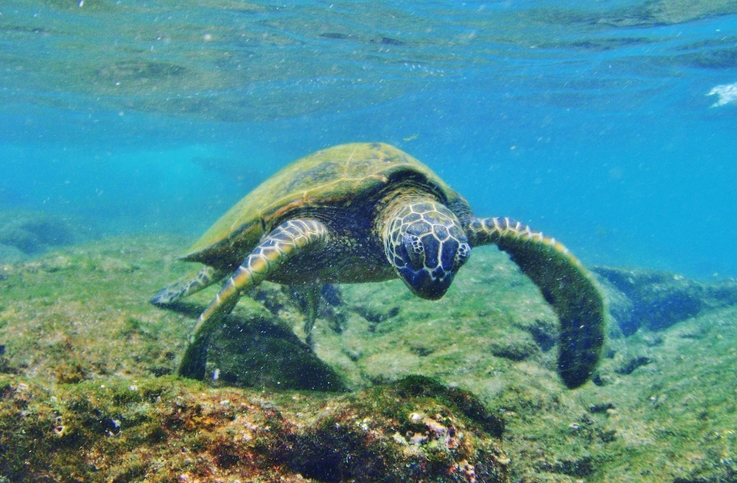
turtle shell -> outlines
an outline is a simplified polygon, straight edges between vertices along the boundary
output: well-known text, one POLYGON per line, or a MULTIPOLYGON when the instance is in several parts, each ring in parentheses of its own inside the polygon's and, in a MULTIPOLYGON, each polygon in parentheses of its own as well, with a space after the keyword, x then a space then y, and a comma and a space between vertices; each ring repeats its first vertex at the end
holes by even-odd
MULTIPOLYGON (((323 207, 339 204, 344 206, 365 201, 394 183, 411 180, 413 186, 420 186, 433 193, 445 202, 460 201, 465 205, 465 201, 424 164, 395 147, 381 143, 352 143, 333 147, 313 153, 290 164, 265 181, 237 203, 211 227, 189 250, 182 258, 186 260, 224 267, 236 264, 257 245, 264 234, 270 232, 272 228, 301 211, 318 211, 323 207)), ((367 216, 371 216, 370 212, 364 212, 367 216)))

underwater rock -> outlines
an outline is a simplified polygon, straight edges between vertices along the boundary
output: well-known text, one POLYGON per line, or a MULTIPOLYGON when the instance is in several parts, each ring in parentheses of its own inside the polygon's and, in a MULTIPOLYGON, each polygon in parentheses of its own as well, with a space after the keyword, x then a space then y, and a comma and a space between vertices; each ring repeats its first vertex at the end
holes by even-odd
POLYGON ((488 412, 473 395, 453 390, 431 380, 417 378, 348 395, 317 398, 298 393, 285 394, 214 389, 190 381, 165 378, 134 383, 116 378, 46 388, 23 378, 0 376, 0 465, 2 477, 15 482, 48 481, 239 481, 387 482, 424 481, 447 482, 508 482, 508 459, 499 448, 499 439, 484 428, 488 412))
POLYGON ((212 348, 208 354, 208 374, 218 374, 215 383, 244 387, 258 387, 338 392, 346 392, 347 388, 335 370, 318 358, 307 345, 298 338, 290 327, 284 327, 270 317, 252 317, 227 324, 212 340, 212 348))
POLYGON ((328 305, 335 307, 341 306, 343 302, 341 290, 338 286, 331 284, 323 284, 321 291, 321 295, 328 305))
MULTIPOLYGON (((298 311, 306 316, 307 310, 307 302, 300 290, 294 287, 265 282, 254 290, 250 295, 255 300, 261 302, 275 317, 291 312, 298 311)), ((340 308, 342 304, 340 289, 334 285, 326 284, 323 286, 318 308, 318 317, 327 320, 331 329, 337 333, 342 332, 345 321, 345 316, 340 308)))
POLYGON ((68 245, 82 241, 86 237, 81 230, 66 219, 40 211, 20 210, 0 210, 0 247, 6 247, 0 250, 0 260, 7 262, 19 261, 21 252, 25 256, 38 254, 54 247, 68 245))
MULTIPOLYGON (((546 352, 553 348, 557 341, 558 337, 558 330, 554 323, 547 319, 535 318, 533 323, 524 325, 521 327, 530 334, 537 345, 543 352, 546 352)), ((535 352, 530 352, 530 356, 535 352)))
POLYGON ((11 366, 9 359, 5 356, 6 348, 5 344, 0 344, 0 374, 13 374, 17 372, 16 369, 11 366))
POLYGON ((110 82, 115 81, 125 81, 130 82, 174 78, 178 78, 184 76, 187 72, 187 68, 171 63, 160 61, 151 61, 136 59, 118 61, 97 70, 96 74, 101 80, 110 82))
POLYGON ((712 309, 720 308, 737 304, 737 280, 733 279, 726 279, 713 282, 706 284, 705 291, 704 304, 705 308, 712 309))
POLYGON ((490 345, 489 350, 494 356, 508 359, 514 361, 523 361, 534 355, 538 350, 538 346, 531 341, 522 339, 513 341, 495 342, 490 345))
POLYGON ((397 316, 401 309, 397 306, 383 306, 369 303, 369 304, 354 305, 353 310, 368 321, 375 325, 397 316))
MULTIPOLYGON (((289 291, 276 284, 264 284, 253 299, 249 297, 243 299, 239 306, 209 338, 206 358, 205 377, 207 383, 216 386, 252 387, 278 389, 295 389, 334 392, 343 392, 348 390, 341 378, 332 367, 318 358, 308 345, 300 339, 285 319, 290 320, 301 311, 299 301, 290 295, 289 291)), ((168 306, 169 310, 194 318, 204 310, 202 306, 190 303, 177 302, 168 306)))
POLYGON ((466 390, 446 386, 436 379, 418 375, 405 377, 390 386, 396 388, 397 396, 401 398, 434 397, 449 406, 456 409, 482 426, 484 430, 497 437, 501 437, 504 430, 504 421, 486 408, 476 396, 466 390))
POLYGON ((590 476, 595 470, 592 459, 589 457, 585 457, 575 460, 558 460, 550 462, 544 460, 537 462, 536 467, 544 472, 568 475, 574 477, 581 478, 590 476))
POLYGON ((614 405, 610 402, 605 402, 607 403, 591 404, 588 409, 591 413, 606 413, 606 412, 614 409, 614 405))
POLYGON ((646 327, 651 330, 661 330, 683 320, 693 317, 703 310, 719 308, 737 303, 737 281, 727 280, 708 283, 696 281, 670 272, 642 269, 628 269, 602 266, 592 268, 599 278, 608 295, 610 312, 625 336, 633 334, 641 327, 646 327))
POLYGON ((625 334, 629 335, 635 332, 640 325, 634 318, 634 305, 628 296, 608 280, 594 272, 599 285, 605 292, 607 299, 609 313, 614 323, 610 323, 608 336, 611 338, 620 338, 625 334))
POLYGON ((401 46, 405 45, 405 42, 393 38, 387 37, 381 37, 379 38, 374 38, 370 40, 371 43, 376 44, 392 46, 401 46))
POLYGON ((509 461, 494 443, 494 438, 498 437, 500 422, 489 414, 477 398, 469 393, 449 388, 428 378, 411 377, 390 385, 370 389, 350 398, 343 404, 334 404, 316 420, 312 427, 288 436, 277 451, 271 451, 290 467, 304 476, 322 482, 360 481, 371 482, 438 481, 459 482, 473 481, 482 482, 507 481, 506 465, 509 461))
POLYGON ((615 369, 615 372, 622 375, 628 375, 635 371, 638 368, 644 365, 650 364, 653 360, 651 358, 644 356, 637 356, 629 359, 621 366, 615 369))
MULTIPOLYGON (((475 263, 461 270, 449 294, 435 303, 414 298, 399 281, 375 284, 342 285, 325 299, 314 330, 316 355, 307 355, 299 332, 305 320, 291 291, 266 283, 251 297, 243 296, 227 323, 212 334, 208 375, 218 370, 218 380, 188 381, 172 377, 192 326, 217 287, 196 294, 182 311, 158 311, 147 302, 151 293, 190 270, 163 255, 185 249, 189 239, 161 235, 113 238, 57 249, 26 262, 0 265, 0 482, 60 481, 243 482, 383 481, 376 474, 386 469, 385 481, 500 481, 533 482, 733 481, 737 470, 732 455, 737 453, 737 404, 733 395, 737 382, 737 293, 731 280, 704 284, 702 307, 697 316, 656 332, 640 331, 627 338, 610 339, 592 383, 568 392, 554 374, 558 320, 535 286, 498 250, 474 251, 475 263), (312 388, 311 373, 321 371, 326 381, 333 370, 354 393, 280 390, 290 380, 312 388), (536 344, 535 353, 520 361, 491 354, 491 346, 536 344), (400 308, 398 315, 373 324, 353 309, 358 306, 400 308), (346 315, 345 331, 336 332, 322 308, 330 307, 346 315), (376 381, 392 382, 365 390, 376 381)), ((630 305, 634 302, 608 281, 630 305)))

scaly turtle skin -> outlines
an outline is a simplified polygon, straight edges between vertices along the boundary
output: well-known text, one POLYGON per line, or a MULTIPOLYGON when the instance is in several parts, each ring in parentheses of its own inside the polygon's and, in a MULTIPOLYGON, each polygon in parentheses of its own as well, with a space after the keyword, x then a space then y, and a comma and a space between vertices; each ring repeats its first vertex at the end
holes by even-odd
POLYGON ((604 340, 605 304, 597 286, 583 266, 562 244, 509 218, 475 218, 468 203, 422 163, 392 146, 377 143, 341 145, 314 153, 287 166, 251 192, 223 216, 195 244, 182 259, 206 265, 194 278, 165 287, 151 299, 152 303, 165 306, 231 275, 206 310, 200 315, 179 368, 179 375, 199 379, 204 378, 208 337, 235 305, 240 296, 265 280, 303 287, 309 306, 305 329, 308 336, 313 325, 322 284, 372 282, 399 278, 419 297, 436 301, 445 294, 459 268, 469 259, 472 247, 493 243, 511 255, 511 259, 530 277, 556 311, 561 324, 557 370, 568 388, 579 387, 593 375, 604 340))

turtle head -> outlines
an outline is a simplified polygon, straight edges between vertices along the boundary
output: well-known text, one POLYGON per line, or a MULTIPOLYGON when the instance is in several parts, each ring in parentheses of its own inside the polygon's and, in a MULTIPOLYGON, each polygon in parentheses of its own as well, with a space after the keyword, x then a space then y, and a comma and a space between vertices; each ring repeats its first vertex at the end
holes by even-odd
POLYGON ((442 204, 432 201, 424 201, 404 205, 393 214, 386 226, 384 237, 385 253, 398 275, 415 295, 425 299, 437 300, 441 298, 450 286, 457 271, 469 258, 471 251, 466 235, 457 217, 442 204))

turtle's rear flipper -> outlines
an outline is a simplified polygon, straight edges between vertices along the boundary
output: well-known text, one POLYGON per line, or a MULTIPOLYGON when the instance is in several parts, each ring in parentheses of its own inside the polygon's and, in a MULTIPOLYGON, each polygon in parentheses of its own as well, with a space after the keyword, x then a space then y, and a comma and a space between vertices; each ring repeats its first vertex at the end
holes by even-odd
POLYGON ((180 376, 192 379, 203 380, 205 376, 208 348, 210 333, 205 333, 197 337, 193 337, 187 345, 180 364, 177 371, 180 376))
POLYGON ((473 219, 469 226, 469 237, 473 246, 494 243, 509 254, 511 258, 540 289, 546 301, 555 309, 560 321, 558 372, 568 388, 580 387, 592 376, 599 359, 605 336, 606 309, 603 297, 592 277, 578 260, 560 243, 514 220, 507 218, 473 219))
POLYGON ((319 307, 323 285, 312 283, 310 284, 303 284, 293 285, 290 287, 302 300, 302 307, 305 317, 304 329, 305 337, 305 342, 314 350, 314 340, 312 337, 312 331, 314 327, 319 307))
POLYGON ((178 281, 163 288, 150 299, 150 303, 160 306, 170 305, 182 298, 199 291, 223 279, 228 272, 224 270, 217 270, 210 266, 206 266, 199 271, 193 276, 189 276, 178 281))

